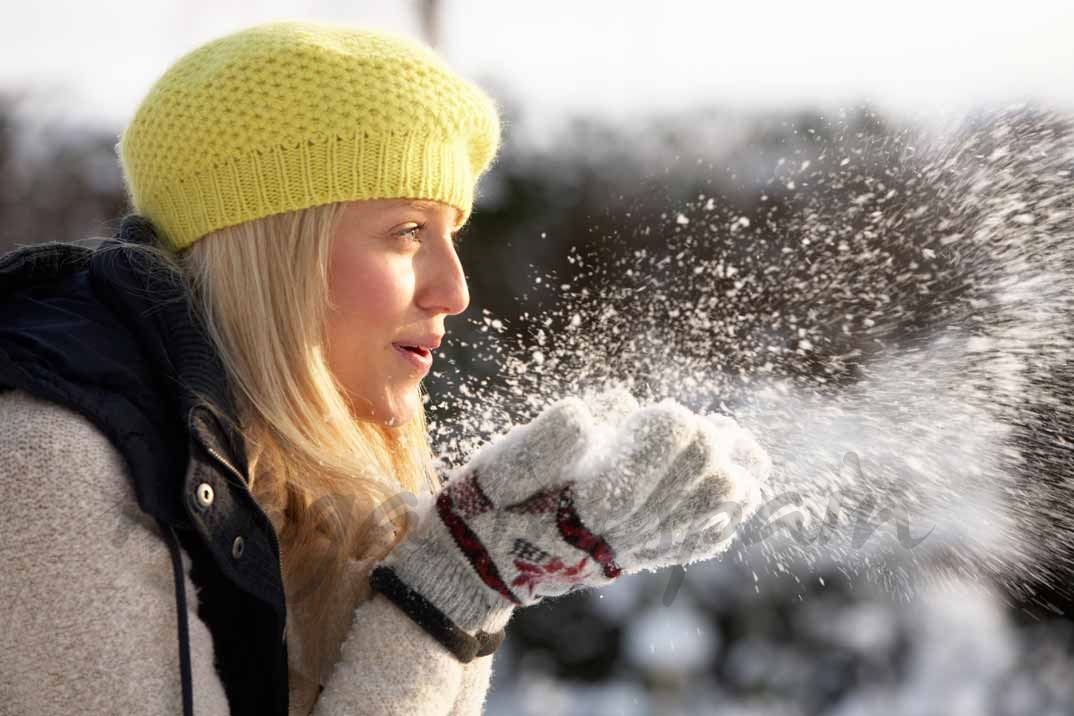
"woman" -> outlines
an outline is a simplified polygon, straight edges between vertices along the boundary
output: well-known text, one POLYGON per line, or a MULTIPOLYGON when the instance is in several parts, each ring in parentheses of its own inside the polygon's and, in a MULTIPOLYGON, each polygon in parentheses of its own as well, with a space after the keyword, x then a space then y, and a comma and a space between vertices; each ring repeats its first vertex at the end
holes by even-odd
POLYGON ((305 21, 260 25, 208 43, 177 61, 152 88, 117 145, 133 208, 116 238, 95 249, 53 243, 20 249, 0 261, 0 471, 10 496, 1 509, 0 711, 7 713, 258 713, 475 714, 483 709, 494 654, 514 610, 578 588, 607 584, 621 574, 709 557, 724 549, 734 524, 751 510, 769 463, 754 440, 730 421, 705 420, 670 402, 642 408, 625 396, 596 411, 569 397, 486 447, 442 486, 433 468, 419 389, 451 316, 466 310, 469 297, 454 243, 471 210, 474 185, 495 157, 501 130, 495 106, 481 90, 455 75, 428 49, 395 36, 305 21))

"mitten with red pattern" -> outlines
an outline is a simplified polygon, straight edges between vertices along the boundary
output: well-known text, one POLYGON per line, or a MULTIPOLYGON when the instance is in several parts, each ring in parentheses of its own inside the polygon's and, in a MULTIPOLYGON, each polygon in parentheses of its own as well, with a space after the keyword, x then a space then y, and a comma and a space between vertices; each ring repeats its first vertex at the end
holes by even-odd
POLYGON ((515 428, 477 452, 418 513, 418 524, 373 572, 370 582, 464 660, 493 651, 514 608, 579 589, 605 585, 623 574, 712 558, 727 548, 735 527, 755 510, 759 500, 759 483, 766 478, 771 462, 752 436, 729 418, 699 416, 670 400, 630 411, 611 422, 598 422, 580 400, 570 397, 551 406, 529 424, 515 428))

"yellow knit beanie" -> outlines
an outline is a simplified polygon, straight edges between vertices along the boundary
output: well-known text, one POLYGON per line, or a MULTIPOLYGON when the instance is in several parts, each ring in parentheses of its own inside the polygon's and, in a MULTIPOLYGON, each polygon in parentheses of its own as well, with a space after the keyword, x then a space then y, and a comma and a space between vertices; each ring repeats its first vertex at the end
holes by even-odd
POLYGON ((453 73, 433 51, 418 43, 391 34, 305 21, 287 21, 260 25, 211 41, 182 57, 154 84, 120 138, 117 149, 133 210, 149 219, 172 248, 179 251, 213 230, 269 215, 340 201, 381 198, 410 198, 440 201, 462 209, 464 224, 471 211, 476 180, 493 162, 500 140, 500 120, 495 104, 482 90, 453 73))

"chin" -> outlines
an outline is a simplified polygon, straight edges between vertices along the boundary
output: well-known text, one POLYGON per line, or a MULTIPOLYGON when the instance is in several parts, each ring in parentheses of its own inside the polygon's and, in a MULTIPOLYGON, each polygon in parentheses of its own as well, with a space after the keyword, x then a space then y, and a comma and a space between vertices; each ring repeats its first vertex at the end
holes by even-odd
POLYGON ((420 399, 416 389, 402 396, 396 397, 389 395, 382 396, 381 400, 371 403, 367 401, 361 401, 364 406, 362 410, 356 410, 356 414, 359 419, 377 423, 389 427, 397 427, 407 423, 417 415, 420 399))

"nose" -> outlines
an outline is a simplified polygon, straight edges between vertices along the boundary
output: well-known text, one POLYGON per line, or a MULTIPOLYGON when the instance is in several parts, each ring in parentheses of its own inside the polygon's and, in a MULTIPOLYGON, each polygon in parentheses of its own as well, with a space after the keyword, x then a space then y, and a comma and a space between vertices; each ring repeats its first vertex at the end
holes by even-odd
POLYGON ((454 247, 451 237, 447 235, 441 240, 435 240, 435 246, 426 244, 426 255, 421 268, 420 286, 417 295, 417 302, 420 307, 429 312, 456 315, 466 310, 470 300, 467 283, 461 262, 454 247))

